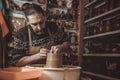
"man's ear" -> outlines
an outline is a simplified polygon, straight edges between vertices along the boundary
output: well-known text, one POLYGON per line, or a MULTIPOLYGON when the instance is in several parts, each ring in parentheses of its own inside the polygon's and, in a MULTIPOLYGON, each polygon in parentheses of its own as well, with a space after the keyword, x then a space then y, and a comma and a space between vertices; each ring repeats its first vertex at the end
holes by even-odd
POLYGON ((26 25, 29 25, 30 24, 27 20, 26 23, 26 25))
POLYGON ((30 24, 27 18, 25 18, 26 24, 27 25, 29 25, 30 24))

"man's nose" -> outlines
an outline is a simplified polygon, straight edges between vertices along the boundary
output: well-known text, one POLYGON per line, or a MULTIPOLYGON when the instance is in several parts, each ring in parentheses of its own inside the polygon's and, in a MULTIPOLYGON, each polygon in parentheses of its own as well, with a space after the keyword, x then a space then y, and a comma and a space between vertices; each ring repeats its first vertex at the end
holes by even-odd
POLYGON ((37 30, 41 30, 41 27, 39 23, 37 26, 37 30))

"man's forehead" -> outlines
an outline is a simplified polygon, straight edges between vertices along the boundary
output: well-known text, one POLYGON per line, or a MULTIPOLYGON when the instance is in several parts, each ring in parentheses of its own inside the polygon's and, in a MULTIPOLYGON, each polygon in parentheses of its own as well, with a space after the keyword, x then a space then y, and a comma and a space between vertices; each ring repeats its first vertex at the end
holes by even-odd
POLYGON ((27 17, 30 23, 31 21, 32 23, 44 20, 44 16, 42 14, 38 14, 36 13, 28 16, 27 17))

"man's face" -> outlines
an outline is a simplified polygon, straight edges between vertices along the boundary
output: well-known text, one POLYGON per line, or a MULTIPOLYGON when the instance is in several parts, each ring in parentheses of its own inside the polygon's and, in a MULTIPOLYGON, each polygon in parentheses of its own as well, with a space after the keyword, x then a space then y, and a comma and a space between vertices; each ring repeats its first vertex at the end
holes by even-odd
POLYGON ((43 15, 42 14, 34 13, 34 14, 27 16, 28 20, 29 23, 32 28, 36 34, 41 35, 39 34, 44 34, 45 30, 45 19, 43 15))

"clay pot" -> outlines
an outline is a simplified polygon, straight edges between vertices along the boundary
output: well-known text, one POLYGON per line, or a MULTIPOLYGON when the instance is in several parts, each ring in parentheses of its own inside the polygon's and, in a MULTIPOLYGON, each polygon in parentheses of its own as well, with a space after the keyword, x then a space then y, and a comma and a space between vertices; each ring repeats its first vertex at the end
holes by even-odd
POLYGON ((48 53, 47 56, 46 62, 46 66, 44 67, 51 68, 58 68, 62 67, 62 55, 60 54, 56 54, 48 53))

